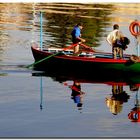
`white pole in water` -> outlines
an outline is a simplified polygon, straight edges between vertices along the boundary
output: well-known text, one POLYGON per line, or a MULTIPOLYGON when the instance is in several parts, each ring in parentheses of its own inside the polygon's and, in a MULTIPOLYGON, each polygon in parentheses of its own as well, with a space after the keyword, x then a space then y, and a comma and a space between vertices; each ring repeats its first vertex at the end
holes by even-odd
POLYGON ((42 34, 42 12, 40 12, 40 48, 42 51, 43 48, 43 46, 42 43, 43 45, 42 41, 43 43, 42 34))

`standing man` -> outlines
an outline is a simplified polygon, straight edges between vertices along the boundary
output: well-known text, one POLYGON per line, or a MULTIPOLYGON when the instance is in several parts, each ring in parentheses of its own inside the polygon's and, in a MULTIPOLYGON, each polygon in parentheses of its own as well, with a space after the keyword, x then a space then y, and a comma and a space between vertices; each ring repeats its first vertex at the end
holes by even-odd
POLYGON ((123 50, 121 46, 122 46, 121 42, 121 38, 125 37, 124 36, 120 30, 119 29, 119 25, 118 24, 114 24, 113 27, 113 31, 109 33, 109 35, 107 37, 107 41, 112 47, 113 58, 116 59, 117 59, 117 55, 118 53, 121 59, 123 58, 123 50))
POLYGON ((81 31, 83 28, 82 24, 80 23, 78 23, 73 29, 71 33, 72 37, 72 40, 73 44, 79 43, 78 44, 78 45, 74 47, 74 55, 78 55, 79 53, 79 44, 85 42, 85 39, 81 38, 81 31))

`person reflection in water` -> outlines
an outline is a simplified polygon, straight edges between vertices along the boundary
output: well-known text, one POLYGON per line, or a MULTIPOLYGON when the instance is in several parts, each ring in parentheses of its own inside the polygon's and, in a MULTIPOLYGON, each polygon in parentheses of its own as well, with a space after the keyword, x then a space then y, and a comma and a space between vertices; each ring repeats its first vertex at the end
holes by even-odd
POLYGON ((130 97, 123 89, 123 86, 121 85, 112 85, 112 96, 110 97, 106 97, 106 104, 110 111, 113 115, 116 115, 122 111, 122 107, 124 106, 122 106, 124 102, 127 102, 130 97))
POLYGON ((138 94, 139 86, 135 85, 130 85, 130 90, 137 93, 136 94, 135 104, 134 109, 133 107, 128 115, 128 119, 129 119, 133 122, 140 122, 140 104, 138 98, 138 94))
POLYGON ((78 110, 82 110, 83 100, 83 95, 86 93, 81 91, 81 86, 79 82, 74 81, 72 86, 70 88, 72 89, 71 98, 72 99, 75 101, 73 102, 77 104, 78 110))

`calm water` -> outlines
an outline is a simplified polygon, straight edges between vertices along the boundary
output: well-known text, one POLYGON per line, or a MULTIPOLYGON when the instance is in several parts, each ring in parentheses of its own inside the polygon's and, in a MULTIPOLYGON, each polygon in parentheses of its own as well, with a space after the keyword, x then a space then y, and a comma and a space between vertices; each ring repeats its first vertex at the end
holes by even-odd
MULTIPOLYGON (((80 137, 84 138, 93 137, 107 137, 116 138, 129 137, 133 138, 140 137, 139 128, 140 130, 140 123, 131 122, 128 115, 136 105, 139 107, 139 103, 140 95, 139 90, 133 91, 131 87, 133 83, 126 84, 124 79, 123 83, 112 84, 111 81, 102 81, 102 78, 98 83, 93 80, 92 82, 86 81, 82 82, 81 85, 82 91, 84 91, 82 108, 77 106, 77 105, 71 97, 71 90, 68 85, 73 85, 73 80, 60 81, 56 77, 44 76, 36 76, 40 73, 23 67, 34 62, 30 48, 32 41, 39 43, 40 37, 40 16, 39 11, 43 11, 43 44, 47 47, 52 46, 59 47, 63 47, 71 43, 70 32, 75 24, 82 21, 84 24, 83 37, 87 40, 86 44, 103 51, 111 52, 111 48, 106 41, 106 35, 112 30, 112 26, 114 23, 118 23, 122 31, 131 41, 129 48, 124 52, 131 54, 136 54, 136 41, 129 31, 129 26, 132 21, 140 19, 140 4, 122 4, 92 4, 88 5, 84 4, 58 4, 20 3, 0 3, 0 137, 51 137, 55 138, 62 137, 80 137), (124 91, 123 96, 113 96, 112 89, 118 86, 124 91)), ((137 77, 137 83, 139 83, 139 78, 137 77)))

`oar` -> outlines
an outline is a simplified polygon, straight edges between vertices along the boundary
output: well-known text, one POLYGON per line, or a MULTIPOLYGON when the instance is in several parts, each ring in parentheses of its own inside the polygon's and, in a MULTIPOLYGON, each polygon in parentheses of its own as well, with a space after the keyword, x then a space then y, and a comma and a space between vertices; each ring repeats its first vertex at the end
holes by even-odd
MULTIPOLYGON (((31 67, 44 61, 50 58, 59 54, 60 53, 62 52, 57 52, 57 53, 50 55, 42 59, 31 64, 26 66, 26 68, 30 68, 31 67)), ((77 45, 78 44, 74 44, 68 47, 63 49, 63 51, 67 50, 77 45)))
POLYGON ((93 49, 90 47, 84 44, 79 44, 82 46, 88 49, 90 49, 88 50, 95 53, 98 52, 103 52, 101 50, 97 50, 93 49))
POLYGON ((26 67, 26 68, 30 68, 35 65, 40 63, 54 56, 59 54, 60 52, 53 54, 40 60, 33 63, 27 66, 26 67))

